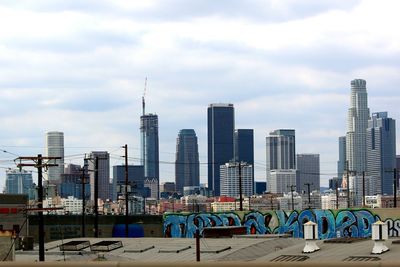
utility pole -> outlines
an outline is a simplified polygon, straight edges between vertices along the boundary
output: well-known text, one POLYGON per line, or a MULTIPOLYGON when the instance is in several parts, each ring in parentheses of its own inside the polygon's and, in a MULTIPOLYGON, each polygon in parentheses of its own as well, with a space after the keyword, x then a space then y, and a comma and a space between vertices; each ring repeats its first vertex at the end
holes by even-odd
POLYGON ((240 203, 239 210, 242 211, 243 211, 243 204, 242 187, 242 169, 241 171, 242 165, 240 161, 239 163, 239 185, 240 203))
POLYGON ((311 209, 311 204, 310 189, 310 185, 312 185, 312 183, 307 183, 303 184, 306 185, 308 189, 308 208, 311 209))
POLYGON ((398 172, 397 168, 393 168, 395 169, 389 171, 389 170, 384 171, 387 172, 393 172, 393 202, 394 200, 393 207, 395 207, 396 209, 397 205, 397 190, 398 186, 397 173, 398 172))
POLYGON ((339 207, 339 194, 338 185, 338 181, 336 181, 336 208, 338 211, 339 207))
POLYGON ((98 219, 98 184, 99 162, 99 158, 97 155, 95 158, 94 178, 95 181, 94 182, 94 210, 95 214, 94 227, 94 237, 98 238, 99 236, 98 219))
POLYGON ((46 162, 47 163, 43 163, 43 160, 49 160, 47 161, 61 159, 61 157, 44 157, 40 154, 38 154, 37 157, 19 157, 20 162, 17 166, 21 169, 24 166, 29 166, 37 168, 38 172, 38 206, 39 228, 39 261, 45 261, 45 257, 44 234, 45 236, 44 229, 43 205, 43 181, 42 168, 45 167, 45 168, 54 166, 58 166, 58 164, 54 164, 46 162), (26 164, 21 163, 23 159, 24 160, 28 160, 36 162, 33 164, 30 163, 26 164))
POLYGON ((394 178, 393 184, 394 182, 394 193, 393 191, 394 199, 394 206, 396 209, 397 205, 397 170, 395 167, 393 170, 394 175, 393 180, 394 178))
POLYGON ((346 178, 347 184, 346 182, 347 192, 347 208, 350 208, 350 188, 349 184, 350 186, 349 175, 348 164, 348 160, 346 160, 346 178))
POLYGON ((129 213, 128 206, 129 202, 128 195, 128 182, 129 184, 128 177, 128 147, 126 143, 124 147, 125 151, 125 192, 125 237, 128 237, 129 235, 129 213))
MULTIPOLYGON (((45 252, 44 243, 44 222, 43 211, 38 210, 40 211, 38 212, 39 218, 39 261, 45 261, 45 257, 44 250, 45 252)), ((43 189, 42 162, 42 155, 38 154, 37 158, 38 172, 38 208, 41 209, 43 208, 43 189)))
POLYGON ((199 229, 196 229, 195 235, 196 241, 196 261, 199 262, 200 262, 200 233, 199 229))
POLYGON ((287 186, 290 187, 291 195, 291 200, 292 204, 291 202, 292 210, 293 212, 294 210, 294 198, 293 193, 295 190, 294 191, 295 185, 289 185, 291 186, 287 186))
POLYGON ((363 186, 362 190, 363 188, 362 192, 363 202, 362 200, 363 206, 364 207, 366 206, 365 201, 365 171, 363 171, 362 174, 362 188, 363 186))
POLYGON ((84 237, 85 237, 85 199, 85 187, 87 183, 86 181, 85 172, 85 168, 84 166, 81 170, 82 174, 81 172, 82 178, 81 177, 82 191, 82 196, 81 194, 82 200, 82 213, 81 232, 81 236, 84 237))

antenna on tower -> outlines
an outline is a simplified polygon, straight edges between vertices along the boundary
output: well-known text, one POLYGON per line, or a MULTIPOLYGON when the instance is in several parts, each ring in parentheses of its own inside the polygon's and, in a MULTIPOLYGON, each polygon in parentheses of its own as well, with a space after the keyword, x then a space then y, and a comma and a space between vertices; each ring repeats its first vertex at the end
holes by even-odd
POLYGON ((142 98, 142 107, 143 117, 145 114, 145 97, 147 86, 147 78, 146 76, 145 81, 144 90, 142 98))

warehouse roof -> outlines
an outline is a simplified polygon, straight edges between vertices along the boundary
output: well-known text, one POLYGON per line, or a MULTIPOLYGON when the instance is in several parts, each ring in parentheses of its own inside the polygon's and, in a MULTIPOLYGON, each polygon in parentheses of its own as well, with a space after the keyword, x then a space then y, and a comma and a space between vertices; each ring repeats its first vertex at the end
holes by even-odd
MULTIPOLYGON (((374 244, 372 240, 353 240, 348 243, 340 242, 334 242, 328 243, 321 240, 317 241, 320 250, 310 254, 301 253, 305 243, 304 239, 275 237, 263 239, 261 235, 253 238, 200 238, 201 261, 250 261, 259 262, 282 261, 298 261, 315 262, 328 261, 332 262, 355 261, 400 261, 400 244, 392 243, 395 239, 388 240, 384 243, 389 247, 390 251, 377 255, 372 255, 371 252, 374 244)), ((196 252, 195 239, 183 238, 77 238, 46 243, 46 261, 89 261, 98 260, 121 261, 160 262, 193 262, 196 258, 196 252), (77 251, 61 251, 60 246, 72 241, 72 245, 77 245, 77 251), (87 247, 78 245, 89 242, 91 246, 87 247), (97 247, 95 252, 93 246, 102 241, 97 247)), ((34 251, 16 251, 16 261, 38 261, 38 252, 36 247, 34 251)))

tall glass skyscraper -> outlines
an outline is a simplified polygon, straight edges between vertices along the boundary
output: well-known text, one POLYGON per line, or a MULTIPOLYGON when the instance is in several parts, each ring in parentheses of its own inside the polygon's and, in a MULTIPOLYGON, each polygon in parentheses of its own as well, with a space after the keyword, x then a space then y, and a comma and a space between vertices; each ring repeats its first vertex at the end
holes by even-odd
POLYGON ((32 177, 32 173, 31 171, 21 170, 21 171, 17 169, 13 170, 7 170, 6 173, 6 188, 5 193, 8 194, 29 194, 29 191, 32 186, 33 182, 32 177))
POLYGON ((351 90, 350 107, 348 111, 348 122, 347 120, 348 130, 346 136, 346 159, 348 163, 348 168, 351 172, 353 181, 350 185, 354 195, 353 201, 357 205, 361 205, 362 201, 362 173, 367 170, 366 132, 370 115, 367 99, 366 81, 361 79, 356 79, 351 81, 351 90))
POLYGON ((372 113, 372 118, 368 121, 367 136, 366 140, 367 146, 367 171, 368 175, 367 192, 368 195, 383 194, 393 195, 393 172, 391 172, 396 166, 396 129, 395 120, 388 117, 387 112, 372 113))
POLYGON ((141 156, 142 164, 140 164, 144 166, 144 174, 145 178, 152 178, 159 179, 159 148, 158 125, 158 116, 154 114, 141 115, 141 124, 140 128, 141 134, 141 156))
POLYGON ((254 190, 254 130, 252 129, 236 129, 234 135, 234 160, 237 162, 245 162, 253 167, 251 169, 252 171, 251 179, 252 183, 252 189, 251 194, 253 194, 254 190))
POLYGON ((61 176, 64 172, 64 136, 63 132, 53 131, 46 133, 45 151, 45 155, 49 157, 61 157, 61 159, 55 160, 51 160, 50 163, 54 164, 58 164, 58 166, 53 166, 48 168, 47 174, 48 178, 48 182, 51 184, 59 184, 61 181, 61 176))
POLYGON ((210 104, 208 108, 208 188, 214 191, 215 196, 220 196, 220 165, 227 163, 234 158, 234 118, 234 108, 233 104, 210 104))
POLYGON ((179 131, 177 140, 176 149, 175 172, 175 177, 176 191, 183 194, 183 186, 199 186, 199 162, 198 143, 196 134, 193 129, 183 129, 179 131))

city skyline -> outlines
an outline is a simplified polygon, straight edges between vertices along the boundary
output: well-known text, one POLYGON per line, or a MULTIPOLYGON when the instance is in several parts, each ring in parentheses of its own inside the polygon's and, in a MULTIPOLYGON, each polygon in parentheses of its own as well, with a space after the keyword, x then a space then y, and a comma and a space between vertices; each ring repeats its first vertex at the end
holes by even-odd
MULTIPOLYGON (((206 107, 211 103, 233 103, 235 107, 235 129, 254 129, 255 181, 265 181, 265 136, 274 129, 296 129, 296 153, 320 153, 321 171, 321 185, 327 185, 328 179, 335 176, 338 157, 337 137, 345 135, 350 81, 354 79, 365 79, 368 84, 368 100, 370 112, 387 111, 394 120, 400 118, 399 101, 400 37, 394 29, 400 20, 396 13, 400 3, 393 1, 348 1, 341 3, 334 1, 272 1, 248 3, 232 2, 195 2, 190 7, 179 1, 153 1, 149 3, 126 3, 118 1, 81 3, 72 1, 67 3, 11 1, 0 4, 0 21, 9 27, 0 28, 0 66, 2 75, 0 79, 1 123, 4 127, 0 134, 0 149, 22 156, 34 156, 45 153, 43 135, 49 131, 64 131, 66 163, 83 164, 83 154, 93 151, 108 151, 112 154, 110 166, 121 164, 123 152, 120 146, 128 143, 130 164, 140 164, 140 116, 145 77, 149 77, 146 98, 147 110, 159 115, 160 159, 160 182, 173 181, 176 134, 182 128, 193 128, 198 136, 200 162, 207 163, 207 128, 206 107)), ((0 189, 5 185, 5 168, 14 168, 13 155, 0 152, 0 189)), ((201 183, 207 182, 207 167, 201 164, 200 179, 201 183)))

